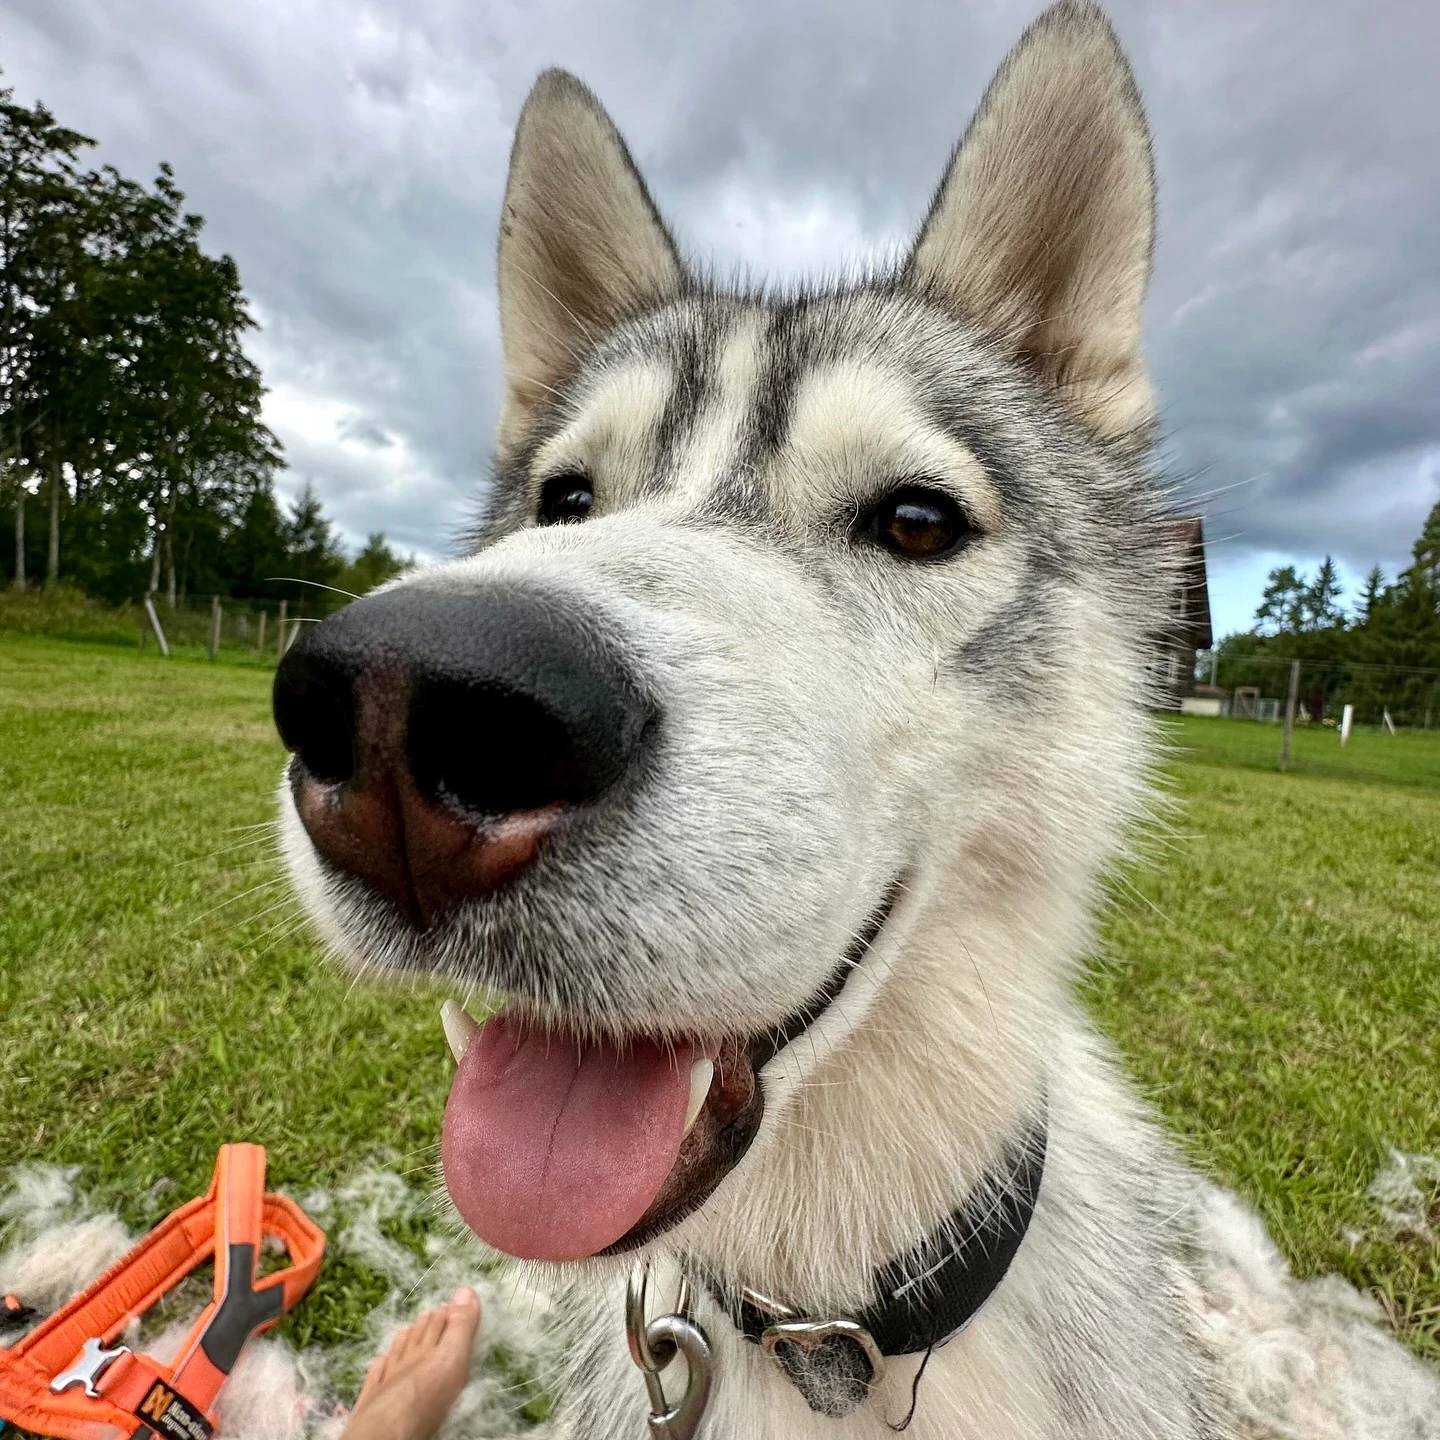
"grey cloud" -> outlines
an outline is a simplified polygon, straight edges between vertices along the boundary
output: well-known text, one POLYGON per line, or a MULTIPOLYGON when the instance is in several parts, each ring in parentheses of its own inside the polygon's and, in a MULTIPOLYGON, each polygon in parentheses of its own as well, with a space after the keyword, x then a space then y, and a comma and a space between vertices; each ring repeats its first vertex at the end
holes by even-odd
MULTIPOLYGON (((500 387, 491 244, 513 120, 535 71, 555 62, 580 72, 612 109, 688 251, 726 268, 829 269, 904 242, 992 70, 1037 7, 1014 0, 916 0, 888 7, 854 0, 791 0, 683 7, 657 0, 584 0, 472 4, 468 0, 258 1, 245 7, 174 0, 1 0, 0 61, 24 98, 42 95, 65 120, 103 138, 103 157, 142 175, 169 158, 219 246, 234 252, 266 327, 255 348, 275 389, 273 412, 298 476, 309 476, 354 539, 383 524, 402 544, 439 552, 462 524, 484 472, 500 387)), ((1329 549, 1357 573, 1377 559, 1394 569, 1440 489, 1440 202, 1439 11, 1419 3, 1168 3, 1122 0, 1111 9, 1151 110, 1161 188, 1161 224, 1148 344, 1164 405, 1167 458, 1189 494, 1205 500, 1236 574, 1260 551, 1310 560, 1329 549)))

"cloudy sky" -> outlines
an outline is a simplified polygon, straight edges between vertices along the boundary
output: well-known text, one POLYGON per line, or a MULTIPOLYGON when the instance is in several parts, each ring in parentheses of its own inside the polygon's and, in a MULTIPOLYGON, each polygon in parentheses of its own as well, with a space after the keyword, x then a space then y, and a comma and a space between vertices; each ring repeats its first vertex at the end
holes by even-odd
MULTIPOLYGON (((789 275, 848 266, 903 243, 990 73, 1038 7, 1034 0, 748 0, 706 5, 634 0, 0 0, 0 65, 22 101, 43 98, 63 121, 100 139, 98 156, 140 179, 166 159, 207 223, 209 244, 234 254, 264 330, 252 344, 271 388, 266 415, 288 450, 291 489, 310 478, 350 542, 377 528, 421 554, 446 554, 484 481, 500 383, 492 243, 514 118, 534 73, 552 63, 579 72, 610 106, 688 253, 718 264, 789 275)), ((1352 583, 1375 561, 1396 570, 1440 488, 1440 10, 1429 0, 1118 0, 1110 8, 1149 105, 1161 177, 1161 225, 1147 346, 1164 404, 1168 460, 1208 517, 1213 600, 1220 629, 1245 628, 1269 566, 1334 553, 1352 583)))

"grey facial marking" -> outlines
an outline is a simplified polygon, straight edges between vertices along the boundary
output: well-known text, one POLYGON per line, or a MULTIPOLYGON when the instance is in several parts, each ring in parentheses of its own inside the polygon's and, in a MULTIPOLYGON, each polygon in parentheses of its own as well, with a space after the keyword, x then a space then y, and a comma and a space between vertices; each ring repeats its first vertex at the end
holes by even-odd
POLYGON ((693 431, 697 420, 714 385, 717 349, 721 338, 720 318, 705 310, 689 308, 668 336, 673 377, 671 394, 657 424, 654 439, 655 468, 647 488, 648 493, 661 494, 673 484, 675 460, 684 442, 693 431))
POLYGON ((768 465, 784 443, 789 430, 795 391, 804 362, 799 337, 800 304, 793 302, 773 307, 760 342, 761 358, 758 378, 732 464, 711 489, 699 510, 704 517, 749 525, 764 524, 774 511, 764 478, 768 465))
POLYGON ((1063 673, 1056 657, 1056 630, 1046 595, 1051 586, 1036 576, 1013 601, 1000 609, 945 662, 942 670, 948 677, 979 680, 997 689, 999 696, 1016 703, 1033 704, 1046 697, 1052 683, 1063 673))

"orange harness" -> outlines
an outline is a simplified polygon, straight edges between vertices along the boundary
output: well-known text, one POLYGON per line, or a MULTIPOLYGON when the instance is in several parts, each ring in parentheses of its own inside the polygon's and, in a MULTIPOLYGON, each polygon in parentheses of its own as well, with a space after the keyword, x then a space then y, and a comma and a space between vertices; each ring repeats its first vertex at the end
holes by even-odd
POLYGON ((291 1199, 264 1192, 266 1152, 256 1144, 222 1146, 209 1192, 175 1211, 105 1274, 10 1349, 0 1348, 0 1419, 56 1440, 115 1440, 114 1430, 129 1438, 144 1426, 163 1440, 209 1440, 215 1424, 215 1401, 249 1337, 275 1323, 299 1301, 316 1277, 325 1249, 325 1235, 291 1199), (144 1313, 184 1278, 213 1256, 215 1294, 169 1365, 115 1343, 128 1322, 144 1313), (262 1240, 266 1235, 281 1239, 292 1261, 287 1268, 257 1280, 262 1240))

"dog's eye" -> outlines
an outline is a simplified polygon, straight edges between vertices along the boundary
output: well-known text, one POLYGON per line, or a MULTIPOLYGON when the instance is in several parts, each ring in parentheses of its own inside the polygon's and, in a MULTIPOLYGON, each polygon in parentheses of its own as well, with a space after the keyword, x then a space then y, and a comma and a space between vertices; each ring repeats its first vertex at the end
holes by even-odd
POLYGON ((543 484, 538 510, 539 523, 546 525, 581 522, 587 517, 594 503, 593 487, 589 479, 580 473, 565 473, 550 477, 543 484))
POLYGON ((952 498, 940 491, 910 484, 886 496, 861 517, 858 534, 898 556, 913 559, 942 559, 955 552, 971 535, 971 527, 962 509, 952 498))

